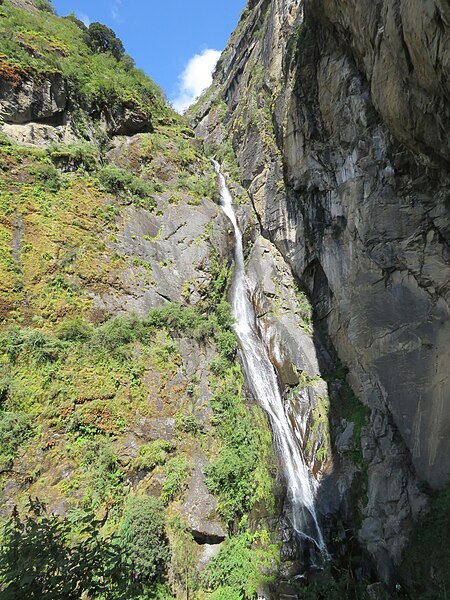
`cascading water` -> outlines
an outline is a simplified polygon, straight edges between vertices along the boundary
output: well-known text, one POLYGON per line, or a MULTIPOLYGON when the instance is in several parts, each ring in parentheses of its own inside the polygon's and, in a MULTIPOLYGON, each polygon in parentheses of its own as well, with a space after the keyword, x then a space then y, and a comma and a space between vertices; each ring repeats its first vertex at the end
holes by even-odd
POLYGON ((257 400, 269 415, 276 444, 280 454, 287 481, 289 499, 292 513, 291 518, 293 527, 300 537, 310 542, 322 553, 326 553, 326 548, 318 521, 314 503, 314 491, 315 483, 309 473, 303 456, 284 406, 276 372, 270 360, 265 346, 257 331, 254 308, 249 298, 244 261, 242 235, 238 226, 232 203, 232 198, 217 162, 213 161, 220 183, 220 192, 222 209, 233 225, 235 236, 235 266, 231 294, 232 311, 235 321, 234 328, 241 347, 245 373, 249 384, 257 400))

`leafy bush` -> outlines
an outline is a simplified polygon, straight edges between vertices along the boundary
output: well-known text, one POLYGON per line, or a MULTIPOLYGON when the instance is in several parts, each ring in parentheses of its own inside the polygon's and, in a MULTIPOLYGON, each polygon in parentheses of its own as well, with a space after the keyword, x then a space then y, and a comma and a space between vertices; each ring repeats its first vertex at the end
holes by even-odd
POLYGON ((187 478, 191 471, 191 467, 188 461, 183 457, 179 456, 175 456, 166 464, 166 479, 162 487, 161 500, 166 504, 174 499, 182 490, 187 478))
POLYGON ((115 495, 122 479, 122 474, 119 469, 117 457, 108 439, 98 436, 91 439, 81 439, 81 465, 88 474, 90 480, 90 484, 84 498, 85 505, 97 506, 101 502, 108 500, 115 495))
POLYGON ((33 429, 31 419, 25 413, 19 412, 2 412, 0 414, 0 454, 7 456, 13 457, 22 443, 28 439, 32 435, 33 429))
POLYGON ((113 165, 107 165, 98 172, 98 178, 103 187, 110 193, 114 193, 121 192, 127 194, 135 203, 148 209, 154 208, 156 204, 153 196, 154 190, 151 185, 129 171, 120 168, 113 165), (139 200, 145 200, 145 203, 140 202, 139 200))
POLYGON ((176 415, 175 430, 185 433, 199 434, 202 430, 201 424, 193 414, 185 415, 181 412, 176 415))
POLYGON ((51 160, 57 167, 65 171, 75 171, 82 168, 89 172, 97 170, 99 158, 97 150, 92 144, 86 143, 76 143, 72 144, 67 144, 55 145, 51 147, 48 152, 51 160))
POLYGON ((97 521, 92 513, 86 514, 78 523, 79 535, 73 537, 71 524, 68 520, 53 514, 47 514, 45 506, 39 502, 30 500, 28 512, 25 518, 15 515, 4 526, 0 534, 0 583, 1 595, 4 600, 19 598, 39 599, 44 598, 63 598, 67 600, 77 600, 81 597, 102 598, 105 588, 115 597, 138 597, 141 590, 141 583, 129 578, 129 569, 123 567, 120 549, 111 538, 102 538, 100 531, 103 523, 97 521))
POLYGON ((31 171, 35 176, 38 182, 40 182, 43 188, 48 191, 55 193, 59 191, 61 187, 61 176, 59 172, 52 163, 48 162, 43 162, 36 167, 31 171))
POLYGON ((158 439, 148 444, 144 444, 139 448, 137 457, 134 462, 134 467, 138 469, 147 470, 151 470, 159 465, 163 465, 166 461, 168 453, 173 450, 173 446, 169 441, 158 439))
POLYGON ((176 303, 169 303, 153 309, 147 315, 146 323, 153 327, 166 327, 175 332, 188 334, 198 339, 213 338, 217 328, 217 324, 213 315, 202 313, 197 307, 183 307, 176 303))
POLYGON ((119 532, 119 542, 123 550, 123 556, 124 560, 131 570, 135 571, 137 577, 153 584, 164 580, 166 573, 166 565, 169 558, 169 549, 168 542, 165 532, 165 519, 164 508, 160 501, 155 498, 147 496, 137 496, 128 500, 125 507, 123 518, 119 532))
POLYGON ((45 12, 49 12, 50 13, 55 14, 55 11, 50 0, 35 0, 35 4, 38 9, 45 12))
POLYGON ((142 339, 145 335, 145 328, 142 322, 138 318, 132 317, 114 317, 99 327, 95 329, 92 339, 93 345, 108 351, 113 351, 120 347, 136 339, 142 339))
POLYGON ((219 498, 218 510, 230 527, 243 516, 250 511, 259 499, 264 499, 268 507, 272 501, 272 481, 267 470, 267 463, 270 459, 266 452, 267 441, 263 422, 258 426, 258 411, 249 412, 246 408, 242 396, 243 377, 239 366, 226 363, 210 403, 214 414, 212 422, 217 428, 218 436, 222 442, 219 457, 205 468, 206 483, 209 490, 219 498))
POLYGON ((55 362, 61 357, 67 347, 63 342, 34 329, 23 329, 13 328, 8 333, 0 335, 0 345, 9 357, 12 362, 16 361, 21 353, 26 353, 33 358, 39 363, 51 362, 55 362))
POLYGON ((260 585, 269 578, 263 573, 277 557, 277 547, 268 543, 267 535, 263 534, 263 543, 259 540, 259 549, 253 548, 254 537, 248 533, 243 533, 235 537, 229 538, 225 541, 218 554, 211 559, 202 575, 202 581, 204 588, 216 592, 212 597, 218 600, 250 600, 254 598, 260 585))
POLYGON ((89 339, 92 334, 92 328, 89 323, 78 317, 63 320, 58 329, 58 338, 65 341, 83 341, 89 339))

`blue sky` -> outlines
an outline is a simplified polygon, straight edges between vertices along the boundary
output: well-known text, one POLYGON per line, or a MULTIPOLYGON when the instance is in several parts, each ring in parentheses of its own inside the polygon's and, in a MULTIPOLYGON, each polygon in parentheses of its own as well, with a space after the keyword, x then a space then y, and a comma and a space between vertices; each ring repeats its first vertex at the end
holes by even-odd
POLYGON ((211 50, 222 51, 236 25, 247 0, 85 0, 53 0, 53 4, 59 15, 66 15, 73 11, 85 22, 99 21, 111 27, 122 40, 128 53, 135 59, 137 65, 152 77, 164 90, 169 98, 175 101, 180 110, 197 94, 204 83, 208 83, 209 72, 219 54, 206 51, 211 50), (189 62, 196 55, 200 55, 191 65, 184 77, 184 90, 180 88, 182 76, 189 62))

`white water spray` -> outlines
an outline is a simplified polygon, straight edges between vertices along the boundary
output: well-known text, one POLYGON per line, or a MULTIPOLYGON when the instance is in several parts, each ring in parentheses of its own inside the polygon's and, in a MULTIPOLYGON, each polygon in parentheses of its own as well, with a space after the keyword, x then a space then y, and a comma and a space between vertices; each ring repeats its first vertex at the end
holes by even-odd
POLYGON ((232 310, 235 321, 234 329, 240 343, 247 380, 260 404, 269 415, 276 445, 280 453, 288 487, 288 496, 292 511, 292 526, 301 537, 313 543, 320 552, 326 553, 326 548, 318 521, 314 503, 314 490, 315 484, 308 470, 294 431, 284 406, 275 369, 270 360, 266 348, 257 331, 254 308, 249 297, 244 261, 242 237, 232 204, 232 198, 217 162, 212 161, 219 178, 222 209, 233 225, 235 236, 235 268, 231 293, 232 310))

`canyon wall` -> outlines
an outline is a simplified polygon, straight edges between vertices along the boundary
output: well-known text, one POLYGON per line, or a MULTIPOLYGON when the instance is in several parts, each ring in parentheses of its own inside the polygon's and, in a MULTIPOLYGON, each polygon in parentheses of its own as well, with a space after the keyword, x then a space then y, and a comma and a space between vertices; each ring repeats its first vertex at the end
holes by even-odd
POLYGON ((274 243, 313 302, 316 321, 329 336, 342 362, 349 368, 348 380, 357 396, 371 411, 370 423, 362 434, 362 452, 368 463, 368 498, 359 537, 376 561, 385 580, 400 561, 413 520, 423 507, 423 499, 417 489, 418 478, 435 488, 443 486, 450 470, 450 404, 448 396, 449 328, 448 134, 449 126, 450 9, 444 2, 403 0, 354 1, 320 0, 250 0, 216 70, 213 86, 195 107, 194 123, 206 146, 219 157, 222 148, 231 142, 238 158, 241 182, 250 193, 263 235, 274 243))

